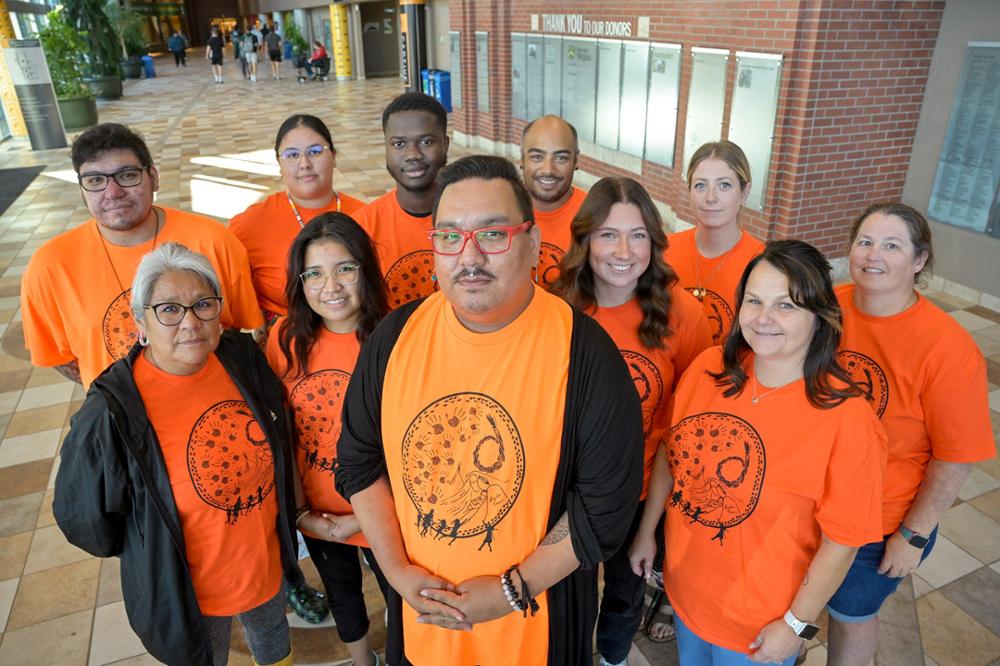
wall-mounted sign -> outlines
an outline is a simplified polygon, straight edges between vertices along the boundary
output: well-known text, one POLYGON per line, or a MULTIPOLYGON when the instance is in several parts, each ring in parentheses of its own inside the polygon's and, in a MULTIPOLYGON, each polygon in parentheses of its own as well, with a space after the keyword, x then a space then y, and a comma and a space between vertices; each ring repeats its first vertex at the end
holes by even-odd
POLYGON ((543 114, 561 115, 562 105, 562 65, 563 61, 561 49, 562 38, 558 36, 544 35, 544 71, 543 114))
POLYGON ((601 39, 598 45, 599 60, 598 65, 597 97, 596 142, 611 149, 618 149, 621 96, 621 69, 622 41, 601 39))
POLYGON ((751 171, 751 189, 745 205, 754 210, 762 210, 763 195, 766 189, 774 135, 774 131, 782 64, 782 56, 778 54, 764 54, 737 52, 737 67, 736 82, 729 119, 729 139, 740 146, 747 158, 751 171))
POLYGON ((522 33, 511 33, 511 93, 512 117, 527 120, 527 87, 526 36, 522 33))
POLYGON ((526 42, 526 120, 532 120, 544 115, 544 43, 541 35, 527 35, 526 42))
POLYGON ((1000 197, 1000 42, 969 42, 939 161, 928 208, 929 215, 938 220, 975 231, 999 235, 993 223, 989 225, 991 206, 996 220, 1000 197))
POLYGON ((718 141, 721 137, 724 108, 726 81, 726 66, 729 50, 693 47, 692 52, 692 71, 686 116, 684 151, 682 174, 686 174, 687 167, 693 153, 703 144, 707 142, 718 141))
POLYGON ((588 17, 582 14, 542 14, 539 21, 532 20, 532 29, 550 33, 563 33, 599 37, 626 38, 634 35, 634 23, 632 19, 625 20, 588 17))
MULTIPOLYGON (((619 150, 638 157, 642 157, 644 147, 649 79, 650 45, 645 42, 623 42, 623 54, 620 119, 619 124, 619 150)), ((673 134, 673 128, 669 128, 670 133, 673 134)), ((656 131, 664 131, 662 127, 656 131)))
POLYGON ((597 40, 566 38, 562 40, 563 55, 562 62, 562 116, 577 129, 579 139, 588 142, 594 142, 595 126, 595 92, 597 81, 597 40))
POLYGON ((490 113, 489 72, 489 36, 488 32, 476 31, 475 35, 476 47, 476 77, 477 99, 477 107, 480 112, 486 113, 490 113))
POLYGON ((678 113, 681 64, 681 45, 653 43, 649 47, 649 87, 646 122, 646 135, 644 155, 647 160, 673 168, 676 139, 676 130, 678 113))
POLYGON ((451 85, 452 107, 462 107, 462 73, 461 50, 461 36, 459 31, 449 31, 449 41, 451 76, 451 85))

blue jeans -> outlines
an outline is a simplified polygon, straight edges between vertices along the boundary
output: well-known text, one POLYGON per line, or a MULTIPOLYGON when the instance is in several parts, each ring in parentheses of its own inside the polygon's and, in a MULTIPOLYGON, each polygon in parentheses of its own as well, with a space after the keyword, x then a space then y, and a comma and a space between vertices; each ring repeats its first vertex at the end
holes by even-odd
MULTIPOLYGON (((864 545, 858 550, 854 561, 840 587, 828 603, 828 610, 831 616, 843 623, 863 623, 876 616, 885 600, 897 589, 902 579, 890 577, 877 571, 885 552, 885 545, 892 534, 882 540, 864 545)), ((921 557, 921 563, 929 555, 936 541, 937 529, 936 526, 929 536, 921 557)))
MULTIPOLYGON (((748 666, 754 664, 746 654, 718 646, 708 642, 699 637, 686 627, 678 614, 674 613, 674 620, 677 638, 677 645, 680 664, 684 666, 748 666)), ((781 666, 792 666, 797 656, 797 652, 783 662, 781 666)))

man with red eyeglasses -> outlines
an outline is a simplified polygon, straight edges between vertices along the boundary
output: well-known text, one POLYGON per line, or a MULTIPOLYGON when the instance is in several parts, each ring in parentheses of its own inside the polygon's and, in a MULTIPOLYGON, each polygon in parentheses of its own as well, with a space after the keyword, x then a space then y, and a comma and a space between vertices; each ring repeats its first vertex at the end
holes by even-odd
POLYGON ((589 660, 597 605, 595 571, 597 563, 615 552, 623 539, 641 489, 642 418, 639 402, 620 354, 599 325, 533 283, 540 245, 529 195, 509 160, 474 155, 442 169, 433 210, 434 228, 429 234, 439 292, 403 306, 390 314, 366 341, 344 400, 343 431, 338 447, 337 489, 350 500, 390 584, 403 599, 402 616, 390 619, 390 634, 402 629, 405 657, 412 664, 576 664, 589 660))

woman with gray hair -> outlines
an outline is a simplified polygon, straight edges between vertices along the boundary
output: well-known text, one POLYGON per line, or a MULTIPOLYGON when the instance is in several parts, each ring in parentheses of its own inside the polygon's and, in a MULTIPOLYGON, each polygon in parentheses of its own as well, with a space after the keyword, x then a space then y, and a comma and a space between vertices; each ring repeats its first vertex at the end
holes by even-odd
POLYGON ((177 243, 168 243, 142 258, 132 286, 132 306, 140 339, 126 357, 116 362, 93 383, 65 439, 55 489, 54 514, 68 541, 97 557, 120 557, 123 594, 130 623, 151 655, 168 664, 226 665, 232 617, 238 616, 256 664, 292 664, 281 579, 298 586, 303 580, 295 558, 294 519, 296 489, 288 460, 290 424, 283 404, 283 388, 250 335, 223 330, 219 320, 222 304, 219 280, 207 259, 177 243))

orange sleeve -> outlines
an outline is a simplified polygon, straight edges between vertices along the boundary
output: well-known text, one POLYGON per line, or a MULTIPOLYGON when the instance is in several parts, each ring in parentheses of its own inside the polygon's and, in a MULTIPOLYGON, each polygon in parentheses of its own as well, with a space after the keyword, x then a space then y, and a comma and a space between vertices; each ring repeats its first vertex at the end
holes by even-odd
POLYGON ((341 204, 341 212, 350 216, 357 221, 356 213, 366 206, 364 202, 352 196, 340 192, 341 204))
POLYGON ((55 261, 55 257, 49 258, 47 254, 40 251, 34 255, 22 277, 20 300, 22 323, 25 346, 30 352, 32 365, 43 367, 50 367, 67 364, 76 359, 71 349, 60 310, 50 292, 51 278, 43 268, 46 261, 55 261))
POLYGON ((264 322, 252 284, 250 264, 246 250, 237 238, 227 230, 223 229, 225 237, 223 241, 222 255, 219 262, 220 269, 226 270, 226 274, 219 277, 225 288, 232 319, 230 323, 232 327, 249 330, 262 326, 264 322))
POLYGON ((269 365, 276 375, 281 378, 285 368, 284 356, 281 352, 279 342, 279 335, 282 327, 285 321, 285 317, 279 317, 269 332, 265 349, 265 356, 269 365))
POLYGON ((931 443, 932 457, 945 462, 968 463, 991 459, 996 453, 988 400, 987 370, 985 360, 971 337, 963 330, 940 348, 948 350, 946 355, 942 354, 932 376, 928 377, 921 395, 927 430, 931 443))
POLYGON ((884 429, 872 410, 861 398, 852 398, 837 408, 845 411, 834 438, 826 473, 825 491, 817 504, 816 519, 824 535, 840 545, 858 547, 882 539, 882 481, 885 468, 887 439, 884 429))
POLYGON ((675 387, 683 374, 698 355, 713 344, 711 331, 703 309, 698 301, 689 293, 679 286, 675 286, 672 291, 674 298, 674 307, 678 308, 677 331, 671 341, 676 347, 674 359, 675 377, 674 383, 675 387))

